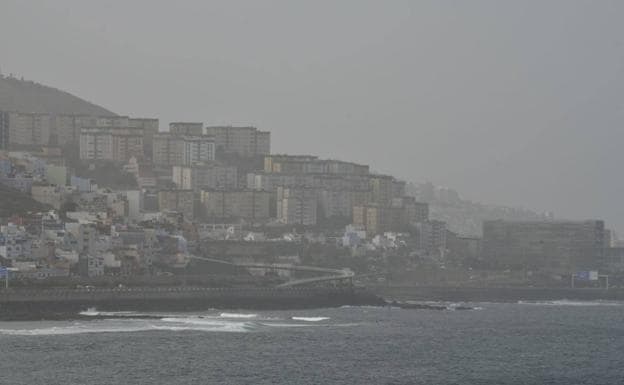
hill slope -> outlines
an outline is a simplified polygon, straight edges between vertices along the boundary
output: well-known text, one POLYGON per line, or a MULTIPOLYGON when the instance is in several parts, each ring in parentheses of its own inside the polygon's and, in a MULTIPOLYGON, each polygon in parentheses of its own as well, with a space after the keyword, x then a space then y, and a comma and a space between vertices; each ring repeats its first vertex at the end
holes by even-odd
POLYGON ((39 211, 48 210, 52 208, 34 200, 28 195, 21 192, 2 185, 0 185, 0 218, 5 218, 14 215, 23 215, 30 211, 39 211))
POLYGON ((79 114, 101 116, 112 116, 117 115, 112 112, 104 108, 79 98, 64 91, 37 83, 30 81, 26 81, 13 78, 0 76, 0 110, 39 113, 62 114, 79 114))

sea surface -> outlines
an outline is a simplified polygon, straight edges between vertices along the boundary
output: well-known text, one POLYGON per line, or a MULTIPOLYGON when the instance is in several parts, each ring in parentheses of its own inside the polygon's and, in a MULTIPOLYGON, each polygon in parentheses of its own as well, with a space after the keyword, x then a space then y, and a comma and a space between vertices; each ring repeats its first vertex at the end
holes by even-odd
POLYGON ((624 384, 624 302, 587 302, 553 301, 504 304, 483 303, 469 304, 475 310, 442 310, 415 310, 391 308, 355 307, 293 311, 223 311, 215 309, 191 313, 140 313, 128 312, 106 313, 93 308, 81 314, 85 319, 64 321, 0 322, 0 384, 266 384, 624 384), (138 318, 147 315, 157 318, 138 318))

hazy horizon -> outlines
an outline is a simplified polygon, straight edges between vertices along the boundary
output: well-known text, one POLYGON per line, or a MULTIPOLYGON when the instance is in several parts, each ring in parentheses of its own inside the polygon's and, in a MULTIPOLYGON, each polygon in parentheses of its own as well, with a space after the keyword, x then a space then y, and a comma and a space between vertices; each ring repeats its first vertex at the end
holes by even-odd
POLYGON ((172 121, 187 120, 213 124, 252 125, 272 132, 272 151, 279 153, 307 153, 371 164, 372 169, 412 181, 427 181, 457 189, 465 199, 554 212, 557 217, 606 219, 608 227, 624 230, 624 210, 617 195, 624 190, 624 182, 618 176, 624 156, 619 148, 624 139, 624 90, 623 86, 624 26, 621 22, 624 3, 614 1, 592 2, 573 1, 527 2, 367 2, 359 1, 294 3, 290 2, 205 2, 197 0, 176 3, 149 1, 102 3, 63 0, 51 2, 7 0, 0 14, 0 70, 57 87, 123 115, 160 118, 162 128, 172 121))

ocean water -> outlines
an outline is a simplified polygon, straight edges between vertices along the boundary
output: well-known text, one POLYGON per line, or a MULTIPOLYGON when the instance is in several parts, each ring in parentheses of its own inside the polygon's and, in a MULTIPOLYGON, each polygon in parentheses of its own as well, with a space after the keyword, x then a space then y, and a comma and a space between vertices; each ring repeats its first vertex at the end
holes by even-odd
POLYGON ((476 310, 416 310, 367 307, 350 307, 293 311, 231 311, 210 310, 192 313, 164 313, 102 312, 92 309, 83 313, 86 319, 66 321, 0 322, 0 384, 329 384, 624 384, 624 303, 554 301, 507 304, 470 304, 476 310), (155 316, 149 319, 137 318, 145 315, 155 316))

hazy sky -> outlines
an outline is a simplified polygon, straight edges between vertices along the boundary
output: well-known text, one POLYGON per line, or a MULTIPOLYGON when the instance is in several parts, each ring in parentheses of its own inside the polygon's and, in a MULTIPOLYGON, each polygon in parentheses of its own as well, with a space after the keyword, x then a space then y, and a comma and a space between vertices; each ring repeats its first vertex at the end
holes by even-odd
POLYGON ((624 231, 623 179, 624 143, 624 1, 616 1, 314 1, 107 1, 61 0, 39 1, 3 0, 0 5, 0 67, 5 74, 10 72, 68 91, 121 114, 161 118, 161 128, 173 120, 203 121, 207 124, 250 124, 272 132, 273 152, 303 153, 370 163, 374 169, 414 181, 429 181, 455 188, 467 199, 554 211, 557 216, 575 218, 602 218, 624 231))

